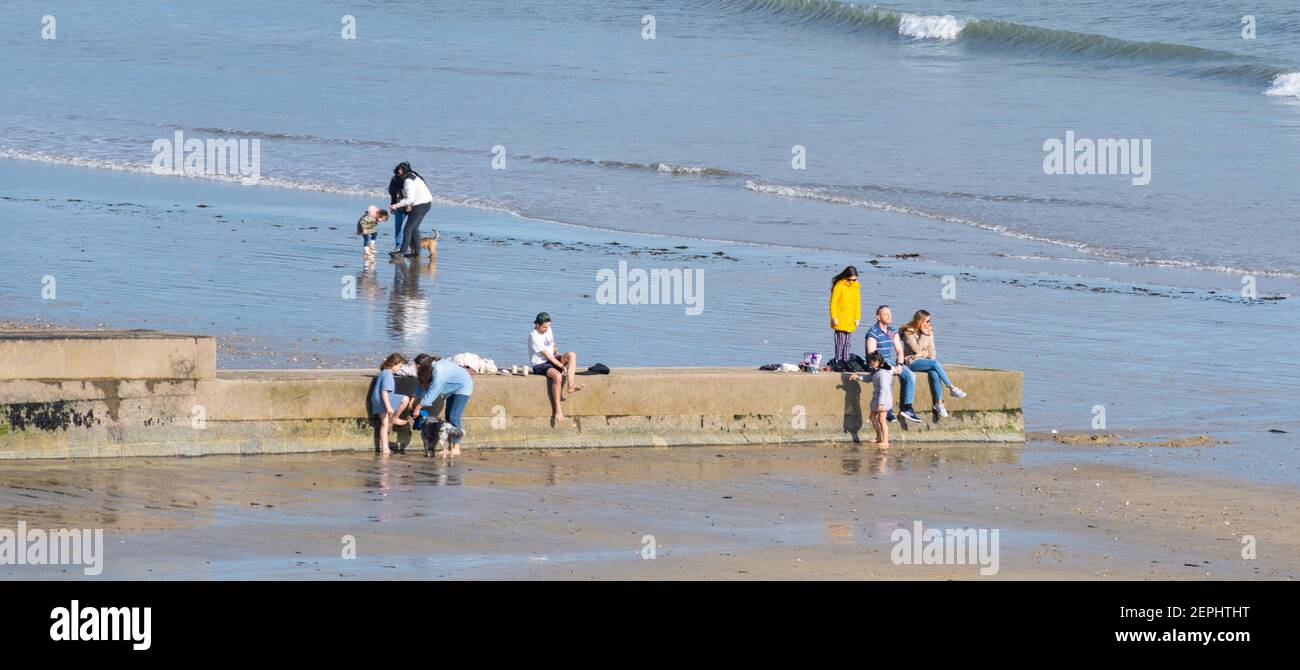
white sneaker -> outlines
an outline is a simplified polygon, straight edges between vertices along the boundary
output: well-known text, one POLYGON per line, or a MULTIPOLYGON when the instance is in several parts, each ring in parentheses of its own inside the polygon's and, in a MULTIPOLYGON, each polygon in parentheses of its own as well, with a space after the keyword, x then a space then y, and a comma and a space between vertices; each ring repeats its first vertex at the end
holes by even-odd
POLYGON ((948 417, 949 414, 942 402, 935 404, 935 409, 939 417, 948 417))
POLYGON ((953 398, 964 398, 967 394, 959 388, 953 386, 949 388, 950 394, 953 398))

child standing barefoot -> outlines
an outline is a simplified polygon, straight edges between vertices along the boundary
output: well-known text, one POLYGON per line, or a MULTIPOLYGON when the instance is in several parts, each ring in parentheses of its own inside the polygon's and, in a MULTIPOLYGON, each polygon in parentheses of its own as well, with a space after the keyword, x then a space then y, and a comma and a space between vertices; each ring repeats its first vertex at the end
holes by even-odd
POLYGON ((868 373, 850 375, 849 381, 859 381, 869 377, 873 384, 873 392, 869 407, 870 419, 876 438, 871 443, 876 444, 883 449, 889 448, 889 423, 886 415, 892 408, 892 384, 893 374, 890 367, 878 351, 871 351, 867 357, 868 373))
POLYGON ((379 451, 385 456, 389 450, 389 432, 392 427, 405 425, 407 421, 399 417, 412 400, 408 397, 395 392, 395 378, 394 373, 406 363, 406 359, 399 353, 393 353, 383 361, 370 401, 371 416, 378 416, 380 435, 379 451))
POLYGON ((367 212, 360 217, 357 223, 357 235, 362 236, 363 248, 363 255, 367 262, 373 262, 375 255, 375 241, 377 237, 377 231, 379 224, 387 220, 388 213, 373 205, 368 208, 367 212))

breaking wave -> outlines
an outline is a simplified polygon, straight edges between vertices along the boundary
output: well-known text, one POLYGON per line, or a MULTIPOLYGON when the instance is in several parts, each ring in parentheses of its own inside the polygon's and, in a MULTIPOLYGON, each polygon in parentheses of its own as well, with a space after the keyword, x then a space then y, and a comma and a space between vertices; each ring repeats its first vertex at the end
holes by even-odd
POLYGON ((1126 40, 1099 34, 1074 32, 998 20, 944 16, 926 16, 877 7, 851 4, 834 0, 722 0, 723 6, 747 13, 764 13, 783 21, 799 24, 813 23, 854 31, 870 31, 915 39, 956 40, 972 47, 996 51, 1032 52, 1101 60, 1168 65, 1168 74, 1215 78, 1256 85, 1268 83, 1279 75, 1294 70, 1270 65, 1248 56, 1227 51, 1173 43, 1126 40))
POLYGON ((1266 95, 1277 96, 1300 97, 1300 72, 1290 72, 1276 75, 1272 82, 1271 86, 1265 93, 1266 95))

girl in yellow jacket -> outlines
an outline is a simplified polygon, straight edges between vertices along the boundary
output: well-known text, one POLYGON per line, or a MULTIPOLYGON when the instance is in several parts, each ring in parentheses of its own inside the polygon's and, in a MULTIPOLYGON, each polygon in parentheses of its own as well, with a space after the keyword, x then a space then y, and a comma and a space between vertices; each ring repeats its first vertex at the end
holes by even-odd
POLYGON ((831 326, 834 333, 835 358, 842 362, 848 360, 852 349, 851 338, 860 321, 861 310, 860 286, 857 268, 849 266, 833 278, 829 306, 831 326))

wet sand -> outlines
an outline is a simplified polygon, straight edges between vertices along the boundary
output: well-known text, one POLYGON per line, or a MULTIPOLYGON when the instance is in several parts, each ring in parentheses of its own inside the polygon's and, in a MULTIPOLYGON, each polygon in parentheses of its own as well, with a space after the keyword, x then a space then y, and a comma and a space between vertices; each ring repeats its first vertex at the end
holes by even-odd
MULTIPOLYGON (((1096 461, 1093 448, 1036 440, 1022 448, 966 446, 876 449, 838 446, 507 451, 471 451, 450 465, 411 454, 383 458, 365 454, 7 463, 0 495, 0 528, 103 527, 106 561, 101 579, 753 579, 1294 579, 1300 572, 1300 495, 1291 487, 1151 472, 1096 461), (997 576, 981 577, 974 565, 921 566, 892 564, 890 532, 919 520, 928 528, 998 528, 1001 556, 997 576), (1259 558, 1243 561, 1241 535, 1256 537, 1259 558), (356 559, 342 559, 343 537, 355 537, 356 559), (654 535, 655 558, 642 558, 645 535, 654 535)), ((85 578, 77 567, 0 566, 0 579, 85 578)))

